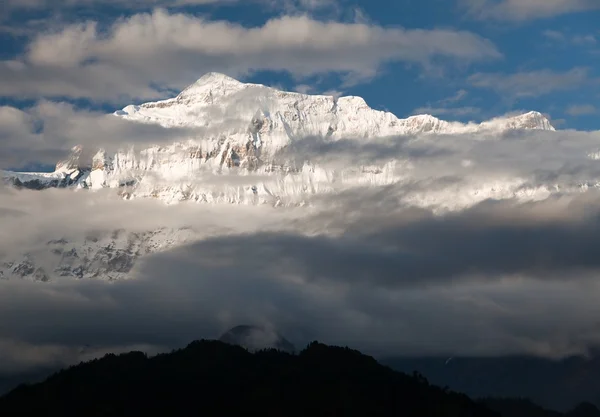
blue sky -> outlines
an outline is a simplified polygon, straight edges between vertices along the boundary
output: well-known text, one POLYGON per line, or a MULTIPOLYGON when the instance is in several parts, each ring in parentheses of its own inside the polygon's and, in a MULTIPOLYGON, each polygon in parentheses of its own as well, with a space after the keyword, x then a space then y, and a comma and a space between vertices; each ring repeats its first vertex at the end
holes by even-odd
POLYGON ((557 127, 582 130, 600 130, 600 60, 600 4, 593 0, 408 0, 404 1, 296 0, 266 0, 246 1, 224 0, 18 0, 7 0, 0 13, 0 104, 23 108, 31 107, 40 100, 69 101, 79 108, 111 111, 127 104, 170 96, 208 71, 220 71, 246 81, 257 82, 297 91, 363 96, 373 108, 389 110, 400 117, 427 112, 447 120, 482 120, 512 112, 535 110, 548 114, 557 127))

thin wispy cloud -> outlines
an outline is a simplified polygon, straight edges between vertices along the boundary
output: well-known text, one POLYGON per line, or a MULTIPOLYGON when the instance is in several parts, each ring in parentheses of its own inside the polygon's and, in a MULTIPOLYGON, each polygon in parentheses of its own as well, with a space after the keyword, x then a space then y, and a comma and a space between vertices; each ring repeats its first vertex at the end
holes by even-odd
POLYGON ((539 19, 550 18, 561 15, 582 12, 589 10, 600 9, 600 4, 594 0, 460 0, 460 3, 468 12, 472 16, 479 19, 486 19, 516 21, 525 21, 539 19))
POLYGON ((578 88, 590 84, 598 85, 598 80, 591 79, 589 69, 585 68, 574 68, 565 72, 560 72, 547 69, 520 72, 511 74, 499 73, 478 73, 471 75, 468 79, 468 83, 474 87, 492 90, 502 96, 510 98, 531 97, 538 97, 558 91, 563 91, 578 88))
POLYGON ((481 109, 473 106, 457 106, 458 103, 466 99, 469 94, 467 90, 463 89, 459 89, 455 94, 437 101, 436 101, 435 105, 422 106, 417 108, 412 111, 412 115, 428 114, 436 116, 446 116, 457 117, 474 116, 481 113, 481 109))
POLYGON ((481 109, 476 107, 466 106, 468 107, 420 107, 413 110, 413 115, 426 114, 430 114, 436 116, 472 116, 477 115, 481 113, 481 109))
POLYGON ((597 108, 593 105, 587 104, 583 104, 581 105, 573 105, 569 106, 566 110, 566 113, 572 116, 580 116, 596 114, 599 112, 598 108, 597 108))
POLYGON ((558 31, 552 30, 546 30, 541 34, 547 39, 559 44, 564 45, 572 45, 594 47, 598 42, 598 37, 594 34, 576 34, 566 33, 558 31))

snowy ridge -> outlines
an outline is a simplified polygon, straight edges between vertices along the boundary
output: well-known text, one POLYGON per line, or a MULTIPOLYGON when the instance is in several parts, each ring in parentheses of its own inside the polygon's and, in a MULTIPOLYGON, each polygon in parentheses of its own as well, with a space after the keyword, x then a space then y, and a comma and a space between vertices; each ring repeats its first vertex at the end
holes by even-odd
MULTIPOLYGON (((450 135, 461 134, 496 135, 509 130, 554 130, 548 119, 536 111, 514 117, 494 119, 480 124, 447 122, 426 114, 400 119, 391 113, 372 109, 362 98, 353 96, 339 98, 280 91, 263 85, 243 83, 222 74, 209 73, 171 99, 125 107, 113 115, 132 122, 157 124, 166 128, 183 127, 191 129, 190 138, 165 146, 154 146, 144 150, 124 149, 110 155, 100 149, 91 161, 81 161, 82 147, 74 148, 69 158, 57 164, 56 173, 44 174, 3 172, 2 176, 7 182, 20 187, 37 188, 68 186, 93 189, 114 188, 125 198, 152 197, 171 203, 188 200, 211 203, 290 205, 306 204, 311 195, 337 192, 355 186, 378 186, 394 184, 410 176, 410 161, 394 155, 377 166, 352 165, 334 169, 322 166, 300 158, 280 159, 281 151, 307 138, 317 138, 326 144, 345 140, 372 141, 391 136, 450 135)), ((504 190, 503 195, 514 195, 517 191, 512 181, 504 187, 494 188, 504 190)), ((407 197, 407 201, 429 206, 429 199, 407 197)), ((475 192, 475 201, 493 193, 475 192)))
POLYGON ((24 187, 32 189, 43 189, 53 187, 62 187, 71 185, 75 183, 75 181, 71 180, 71 176, 81 178, 81 173, 78 169, 71 172, 57 171, 50 173, 20 172, 0 171, 0 177, 8 184, 20 188, 24 187))
MULTIPOLYGON (((349 138, 372 138, 397 135, 412 135, 424 133, 453 134, 486 131, 498 132, 509 129, 531 129, 554 130, 548 119, 538 112, 531 112, 511 118, 499 118, 479 124, 471 123, 447 122, 430 115, 418 115, 401 120, 391 113, 372 109, 362 98, 354 96, 336 98, 332 96, 312 95, 281 91, 258 84, 245 84, 222 74, 209 73, 184 90, 175 98, 136 106, 130 105, 114 114, 135 121, 154 123, 167 127, 198 127, 217 126, 226 119, 215 117, 219 110, 230 117, 232 113, 243 121, 242 132, 245 133, 249 123, 261 122, 262 134, 268 133, 270 139, 286 137, 281 141, 269 142, 270 147, 282 146, 297 138, 309 136, 322 136, 334 139, 349 138)), ((241 133, 234 129, 230 133, 241 133)))

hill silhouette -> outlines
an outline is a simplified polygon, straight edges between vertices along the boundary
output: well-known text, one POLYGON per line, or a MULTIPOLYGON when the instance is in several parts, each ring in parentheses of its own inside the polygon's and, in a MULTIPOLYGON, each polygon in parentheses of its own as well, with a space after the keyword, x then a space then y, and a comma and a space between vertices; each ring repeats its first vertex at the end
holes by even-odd
POLYGON ((465 396, 432 386, 423 378, 399 373, 379 364, 372 358, 346 348, 330 347, 314 342, 297 356, 272 350, 251 353, 240 347, 216 341, 197 341, 180 350, 150 358, 140 352, 118 355, 111 355, 58 372, 40 384, 19 387, 0 399, 0 415, 5 416, 133 416, 234 416, 251 415, 274 416, 444 416, 497 417, 495 413, 465 396))
MULTIPOLYGON (((543 414, 522 414, 531 410, 520 403, 508 400, 473 401, 465 395, 432 385, 420 374, 409 376, 379 364, 373 358, 347 348, 331 347, 314 342, 296 356, 272 349, 251 353, 241 347, 219 341, 195 341, 183 349, 152 357, 140 352, 106 356, 56 373, 41 384, 20 386, 0 399, 0 415, 13 417, 38 416, 90 417, 103 416, 120 417, 137 416, 242 416, 253 415, 287 417, 321 416, 500 417, 556 417, 562 415, 535 408, 543 414)), ((573 417, 597 417, 597 408, 582 405, 573 417)))

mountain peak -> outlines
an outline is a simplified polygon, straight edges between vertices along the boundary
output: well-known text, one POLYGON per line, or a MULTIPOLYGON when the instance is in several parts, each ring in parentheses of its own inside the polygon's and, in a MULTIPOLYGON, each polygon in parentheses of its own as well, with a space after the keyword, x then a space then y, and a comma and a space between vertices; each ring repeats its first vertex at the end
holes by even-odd
POLYGON ((55 172, 71 172, 79 169, 80 159, 84 148, 80 145, 75 145, 77 146, 72 147, 71 151, 67 159, 58 162, 55 168, 55 172))
POLYGON ((204 84, 221 83, 233 83, 242 84, 241 82, 225 74, 217 72, 210 72, 205 74, 197 80, 194 84, 201 84, 206 85, 204 84))
POLYGON ((198 97, 206 98, 206 96, 217 95, 225 95, 229 93, 238 91, 243 88, 246 84, 224 74, 216 72, 209 72, 187 87, 179 94, 178 98, 182 99, 184 98, 188 99, 194 97, 198 97))
POLYGON ((548 118, 538 111, 531 111, 519 115, 499 117, 483 123, 483 125, 490 125, 499 124, 508 129, 520 130, 524 129, 531 130, 543 130, 554 131, 555 129, 548 118))
POLYGON ((407 118, 406 120, 416 120, 426 122, 433 121, 431 122, 436 122, 440 121, 440 119, 430 114, 416 114, 407 118))

